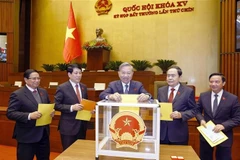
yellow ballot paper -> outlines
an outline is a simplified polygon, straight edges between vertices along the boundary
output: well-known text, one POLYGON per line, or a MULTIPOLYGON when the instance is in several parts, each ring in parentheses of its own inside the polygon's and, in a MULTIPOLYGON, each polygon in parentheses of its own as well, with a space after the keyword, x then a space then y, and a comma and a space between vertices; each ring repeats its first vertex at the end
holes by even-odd
POLYGON ((75 118, 76 119, 88 121, 90 121, 92 115, 91 113, 94 109, 96 105, 96 102, 94 101, 83 99, 82 99, 81 103, 83 106, 83 110, 77 112, 77 114, 75 118))
POLYGON ((223 142, 229 138, 222 132, 222 131, 218 133, 213 132, 213 127, 214 129, 215 125, 212 121, 208 121, 206 124, 206 128, 202 126, 197 127, 197 128, 202 135, 209 144, 212 148, 213 147, 223 142))
POLYGON ((159 103, 160 107, 160 112, 161 116, 160 114, 160 119, 166 121, 174 121, 172 120, 174 119, 170 118, 170 114, 173 112, 172 107, 172 103, 159 103))
POLYGON ((83 120, 86 121, 90 121, 91 117, 92 116, 91 111, 85 110, 80 110, 82 111, 78 111, 75 119, 83 120))
MULTIPOLYGON (((137 94, 121 94, 122 101, 120 102, 125 103, 138 103, 137 99, 139 95, 137 94)), ((137 114, 138 116, 139 114, 139 107, 123 106, 125 107, 121 106, 119 108, 119 112, 128 111, 130 111, 137 114)))
POLYGON ((52 112, 54 108, 54 105, 56 104, 38 104, 38 113, 39 111, 42 115, 41 118, 37 119, 36 122, 36 126, 41 126, 50 124, 52 121, 52 117, 50 115, 52 112))

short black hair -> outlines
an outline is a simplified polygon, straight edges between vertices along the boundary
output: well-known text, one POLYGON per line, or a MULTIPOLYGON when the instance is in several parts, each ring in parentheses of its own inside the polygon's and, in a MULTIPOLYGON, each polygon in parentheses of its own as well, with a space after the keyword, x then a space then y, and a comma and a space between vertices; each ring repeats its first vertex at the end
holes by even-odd
POLYGON ((31 73, 35 72, 38 73, 38 71, 34 69, 28 69, 24 72, 23 77, 29 79, 31 73))
POLYGON ((222 78, 222 82, 225 82, 226 80, 225 76, 221 73, 212 73, 211 75, 210 73, 209 79, 209 81, 211 77, 214 76, 220 76, 222 78))
POLYGON ((179 76, 179 78, 182 74, 182 71, 180 67, 178 66, 171 66, 168 70, 172 69, 176 69, 179 76))
POLYGON ((67 73, 71 73, 71 75, 75 67, 76 68, 77 68, 81 70, 82 72, 82 69, 80 65, 81 64, 74 63, 76 64, 69 64, 67 68, 67 73))

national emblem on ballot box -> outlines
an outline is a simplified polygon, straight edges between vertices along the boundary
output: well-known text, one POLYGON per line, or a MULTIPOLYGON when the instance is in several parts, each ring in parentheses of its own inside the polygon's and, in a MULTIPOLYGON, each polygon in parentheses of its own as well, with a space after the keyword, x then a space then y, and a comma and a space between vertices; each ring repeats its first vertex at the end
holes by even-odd
POLYGON ((120 112, 115 115, 111 120, 109 127, 110 132, 113 140, 116 144, 116 148, 125 147, 129 147, 135 149, 137 149, 137 145, 141 142, 142 142, 146 129, 146 127, 142 118, 138 115, 132 112, 128 111, 123 111, 125 112, 120 112))
POLYGON ((157 100, 152 100, 148 102, 144 103, 132 102, 115 102, 107 100, 97 102, 96 106, 95 123, 95 135, 96 151, 95 158, 100 159, 105 156, 129 158, 150 159, 159 160, 160 138, 160 111, 159 104, 157 100))

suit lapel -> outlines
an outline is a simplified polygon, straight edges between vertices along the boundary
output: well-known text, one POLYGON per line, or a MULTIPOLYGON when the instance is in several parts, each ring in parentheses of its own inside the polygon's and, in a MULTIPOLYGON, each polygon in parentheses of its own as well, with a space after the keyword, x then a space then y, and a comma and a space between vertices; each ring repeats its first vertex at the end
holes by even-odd
POLYGON ((69 88, 70 93, 69 91, 69 93, 71 96, 72 97, 76 100, 75 101, 79 102, 77 101, 79 101, 76 94, 74 89, 71 83, 69 82, 68 81, 67 88, 69 88))
POLYGON ((24 93, 27 99, 29 99, 29 101, 31 101, 34 105, 32 106, 38 107, 38 103, 33 96, 30 90, 25 86, 24 89, 24 93))
POLYGON ((87 91, 85 89, 81 84, 82 83, 79 83, 80 85, 82 98, 82 99, 86 96, 84 96, 87 91))
POLYGON ((184 91, 183 86, 180 84, 179 88, 174 98, 172 103, 174 104, 179 98, 183 93, 184 91))
POLYGON ((121 80, 117 81, 117 87, 116 85, 118 92, 119 90, 119 94, 123 94, 123 87, 121 81, 119 81, 121 80))
POLYGON ((134 94, 134 92, 135 94, 134 89, 137 90, 135 89, 136 87, 135 88, 136 85, 137 84, 132 81, 130 81, 129 91, 128 94, 134 94))
POLYGON ((43 90, 39 88, 37 89, 42 103, 47 103, 47 95, 44 95, 46 94, 42 91, 43 90))
POLYGON ((218 106, 216 112, 215 117, 223 107, 223 106, 227 106, 224 104, 228 103, 226 101, 227 97, 226 99, 227 95, 225 93, 225 92, 224 90, 218 106))
POLYGON ((162 98, 164 98, 160 101, 164 102, 168 102, 168 86, 165 86, 165 88, 163 88, 163 93, 165 94, 162 94, 162 98))
POLYGON ((204 106, 204 112, 209 113, 207 114, 212 116, 210 117, 213 117, 212 107, 211 100, 211 92, 208 92, 202 100, 203 102, 202 103, 204 106))

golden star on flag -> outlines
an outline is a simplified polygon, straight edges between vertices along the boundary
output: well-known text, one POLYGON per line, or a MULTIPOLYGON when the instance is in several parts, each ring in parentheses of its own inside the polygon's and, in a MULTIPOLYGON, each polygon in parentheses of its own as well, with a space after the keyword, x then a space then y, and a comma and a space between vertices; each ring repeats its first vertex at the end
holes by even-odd
POLYGON ((126 125, 130 126, 130 124, 131 120, 127 120, 129 119, 127 117, 126 120, 122 121, 124 122, 124 126, 128 126, 126 125))
POLYGON ((66 35, 65 40, 66 42, 67 38, 70 38, 75 39, 75 38, 72 33, 73 33, 73 31, 77 28, 69 28, 67 27, 66 35))

